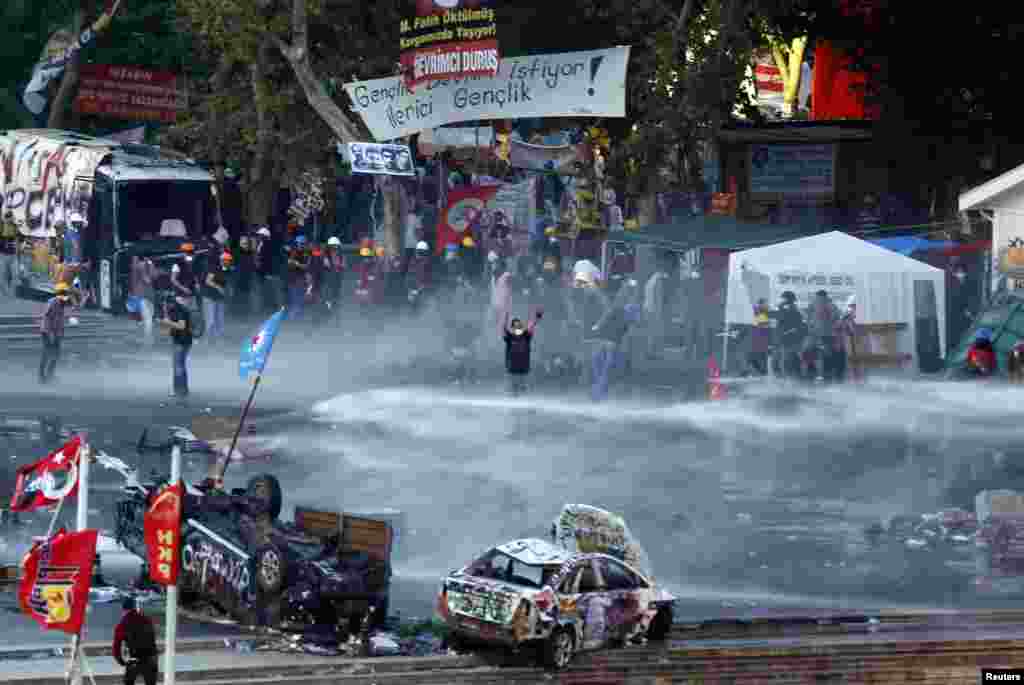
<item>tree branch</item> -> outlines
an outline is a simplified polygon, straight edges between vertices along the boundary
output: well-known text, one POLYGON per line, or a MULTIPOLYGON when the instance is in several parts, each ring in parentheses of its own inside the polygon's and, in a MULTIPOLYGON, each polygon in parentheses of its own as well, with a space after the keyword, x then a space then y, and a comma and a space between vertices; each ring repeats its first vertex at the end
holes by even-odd
POLYGON ((694 9, 695 4, 695 0, 685 0, 684 4, 677 18, 673 34, 673 54, 676 59, 682 59, 681 64, 686 65, 685 54, 680 58, 680 50, 685 51, 688 41, 688 29, 689 21, 694 9))

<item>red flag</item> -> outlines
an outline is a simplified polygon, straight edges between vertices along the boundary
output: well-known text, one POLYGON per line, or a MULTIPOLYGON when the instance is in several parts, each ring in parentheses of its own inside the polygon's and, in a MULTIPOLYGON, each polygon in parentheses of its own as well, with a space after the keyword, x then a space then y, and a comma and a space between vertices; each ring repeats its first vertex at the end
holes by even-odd
POLYGON ((14 494, 11 501, 10 510, 17 512, 30 511, 55 504, 64 497, 73 498, 78 494, 78 466, 82 445, 81 437, 77 436, 61 448, 34 464, 23 466, 18 469, 14 494))
POLYGON ((499 188, 495 186, 482 186, 448 191, 448 204, 437 225, 437 238, 435 248, 435 254, 442 255, 449 244, 461 245, 463 238, 470 234, 470 223, 494 196, 499 188))
POLYGON ((144 516, 144 533, 151 580, 165 586, 176 585, 180 566, 180 542, 182 499, 183 488, 180 482, 174 485, 165 486, 155 498, 144 516))
POLYGON ((709 399, 714 400, 725 400, 727 395, 725 387, 720 383, 721 372, 713 355, 709 358, 708 367, 708 375, 709 399))
POLYGON ((45 630, 60 630, 70 634, 80 634, 87 607, 98 538, 98 530, 68 533, 62 528, 51 539, 36 543, 23 561, 23 575, 19 590, 19 603, 24 613, 37 622, 45 630))

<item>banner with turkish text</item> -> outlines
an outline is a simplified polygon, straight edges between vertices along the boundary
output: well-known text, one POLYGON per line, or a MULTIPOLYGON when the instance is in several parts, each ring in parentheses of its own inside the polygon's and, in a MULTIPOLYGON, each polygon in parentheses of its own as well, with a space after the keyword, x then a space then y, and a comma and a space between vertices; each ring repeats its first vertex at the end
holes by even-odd
POLYGON ((77 436, 61 448, 33 464, 22 466, 17 471, 14 493, 9 509, 14 512, 26 512, 54 505, 64 497, 74 498, 78 491, 78 468, 82 445, 81 437, 77 436))
POLYGON ((24 613, 34 620, 45 630, 58 630, 75 635, 80 634, 84 621, 88 602, 98 537, 98 530, 89 530, 73 533, 61 529, 52 537, 36 544, 26 556, 23 565, 23 574, 19 589, 19 603, 24 613))
POLYGON ((501 0, 410 0, 410 13, 402 18, 400 25, 400 60, 406 86, 411 89, 428 82, 496 74, 499 66, 499 55, 495 6, 501 0))
POLYGON ((187 109, 187 97, 175 72, 161 71, 138 67, 95 64, 85 64, 80 67, 81 72, 79 89, 73 104, 76 112, 116 119, 165 123, 174 123, 179 113, 187 109))
POLYGON ((154 582, 165 586, 176 585, 180 568, 181 525, 183 487, 180 482, 173 485, 166 485, 161 489, 144 515, 144 533, 150 577, 154 582))

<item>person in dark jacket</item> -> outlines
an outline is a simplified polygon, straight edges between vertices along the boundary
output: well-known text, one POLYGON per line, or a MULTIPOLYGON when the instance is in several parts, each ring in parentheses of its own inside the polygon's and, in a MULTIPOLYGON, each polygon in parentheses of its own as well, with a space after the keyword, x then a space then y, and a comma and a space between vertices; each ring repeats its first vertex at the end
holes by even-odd
POLYGON ((124 614, 115 629, 112 647, 112 656, 119 665, 125 668, 124 685, 134 685, 137 679, 141 676, 145 685, 156 685, 158 677, 158 656, 155 627, 152 620, 141 612, 134 598, 130 597, 123 601, 124 614))
POLYGON ((169 333, 172 341, 173 357, 173 395, 183 402, 187 400, 189 393, 188 374, 187 370, 189 354, 193 343, 193 322, 186 298, 182 295, 178 295, 173 303, 168 304, 160 323, 169 333))
POLYGON ((966 370, 969 375, 978 378, 988 378, 993 376, 999 371, 995 352, 992 342, 993 335, 991 330, 982 328, 976 333, 975 339, 968 350, 966 358, 966 370))
POLYGON ((535 314, 534 319, 528 325, 516 317, 509 322, 509 316, 506 312, 504 339, 506 350, 505 360, 508 377, 508 390, 511 395, 517 396, 526 391, 526 378, 530 371, 531 343, 537 324, 543 316, 543 310, 538 310, 535 314))
POLYGON ((807 326, 801 313, 798 308, 796 295, 791 291, 782 292, 780 303, 775 311, 770 313, 771 318, 777 322, 776 333, 776 343, 778 359, 781 374, 785 377, 796 377, 800 374, 801 364, 800 353, 807 335, 807 326))

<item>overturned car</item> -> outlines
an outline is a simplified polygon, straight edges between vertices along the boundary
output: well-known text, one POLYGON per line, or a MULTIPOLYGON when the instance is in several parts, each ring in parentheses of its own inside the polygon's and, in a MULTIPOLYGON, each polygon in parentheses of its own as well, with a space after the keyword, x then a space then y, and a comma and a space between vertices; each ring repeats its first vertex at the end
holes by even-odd
POLYGON ((553 540, 524 539, 493 547, 464 568, 447 575, 437 601, 437 613, 450 628, 454 644, 488 643, 516 648, 535 646, 543 663, 554 669, 566 668, 576 653, 634 641, 665 639, 672 627, 674 596, 658 588, 652 576, 636 568, 643 556, 641 548, 629 540, 628 530, 616 515, 585 505, 568 505, 553 527, 553 540), (564 544, 568 528, 574 528, 571 544, 564 544), (585 519, 587 525, 576 527, 574 523, 585 519))
MULTIPOLYGON (((183 605, 203 599, 244 624, 289 629, 315 624, 336 626, 349 633, 356 631, 369 616, 371 624, 383 621, 387 613, 391 571, 392 528, 388 522, 344 514, 297 508, 294 522, 281 521, 282 493, 278 480, 269 473, 251 478, 246 487, 225 492, 208 480, 199 485, 186 483, 182 512, 180 589, 183 605)), ((131 482, 124 488, 129 496, 117 503, 115 538, 131 552, 146 560, 143 516, 168 478, 157 478, 145 484, 131 482)))

